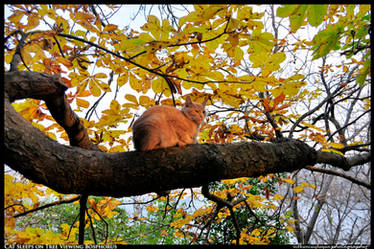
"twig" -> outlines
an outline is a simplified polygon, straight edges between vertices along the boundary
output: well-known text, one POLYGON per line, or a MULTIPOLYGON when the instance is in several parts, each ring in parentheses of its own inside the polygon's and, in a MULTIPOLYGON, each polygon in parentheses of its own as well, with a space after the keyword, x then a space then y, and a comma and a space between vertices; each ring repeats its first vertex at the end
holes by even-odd
POLYGON ((152 199, 148 201, 142 202, 136 202, 126 203, 122 203, 118 206, 125 205, 138 205, 147 204, 152 202, 162 197, 163 196, 157 196, 157 197, 152 199))
POLYGON ((10 208, 14 206, 21 206, 23 209, 25 213, 25 209, 26 210, 23 204, 21 203, 15 203, 13 204, 12 204, 4 208, 4 210, 10 208))
POLYGON ((94 229, 92 220, 90 214, 88 213, 88 209, 86 209, 86 213, 90 221, 90 225, 92 232, 92 234, 95 246, 97 244, 95 232, 95 229, 94 229))
POLYGON ((170 204, 169 201, 170 201, 169 196, 170 195, 167 195, 167 201, 165 205, 164 215, 163 216, 162 220, 164 220, 168 211, 167 208, 169 206, 173 208, 170 204))
POLYGON ((332 175, 334 175, 342 177, 352 182, 365 187, 369 189, 371 189, 371 184, 369 184, 367 183, 350 176, 345 174, 344 173, 331 170, 320 168, 319 168, 312 166, 307 166, 304 168, 306 168, 312 171, 315 171, 332 175))
MULTIPOLYGON (((87 112, 85 116, 85 119, 90 120, 92 115, 96 108, 99 103, 107 93, 108 92, 104 92, 99 98, 91 107, 87 112)), ((108 86, 110 86, 113 80, 114 71, 112 70, 109 75, 110 77, 108 81, 108 86)))
POLYGON ((68 240, 70 236, 71 232, 72 229, 79 216, 79 213, 75 218, 71 225, 70 226, 69 231, 67 237, 66 241, 67 240, 68 240))
POLYGON ((106 244, 108 237, 108 223, 95 208, 91 207, 91 208, 100 218, 105 224, 105 244, 106 244))
POLYGON ((174 75, 170 75, 162 73, 159 72, 148 68, 133 61, 132 60, 112 51, 105 48, 94 43, 78 37, 76 37, 72 35, 59 33, 58 36, 59 36, 79 41, 83 42, 97 48, 102 50, 114 56, 124 60, 138 67, 151 73, 155 74, 164 78, 172 78, 177 79, 188 82, 200 84, 215 83, 219 84, 220 83, 242 83, 240 84, 250 83, 254 81, 255 79, 249 82, 247 81, 224 81, 226 80, 220 81, 209 80, 205 81, 200 81, 182 78, 174 75))
MULTIPOLYGON (((201 229, 200 233, 197 238, 196 240, 199 240, 204 230, 204 229, 208 227, 208 230, 206 236, 207 239, 210 231, 211 225, 216 216, 218 215, 219 211, 222 207, 220 204, 216 203, 217 206, 214 213, 213 214, 211 219, 209 220, 208 221, 201 229)), ((190 243, 191 244, 193 241, 190 242, 190 243)))

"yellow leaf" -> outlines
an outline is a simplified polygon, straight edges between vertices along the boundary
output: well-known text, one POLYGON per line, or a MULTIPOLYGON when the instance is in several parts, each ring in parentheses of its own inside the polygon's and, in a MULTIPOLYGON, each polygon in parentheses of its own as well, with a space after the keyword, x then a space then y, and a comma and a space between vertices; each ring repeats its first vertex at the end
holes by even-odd
POLYGON ((304 121, 301 122, 301 123, 306 126, 308 127, 324 133, 327 132, 325 130, 317 127, 304 121))
POLYGON ((184 234, 180 232, 176 232, 175 231, 174 236, 182 238, 183 236, 184 238, 184 234))
POLYGON ((110 105, 110 109, 112 110, 114 114, 119 114, 120 112, 121 107, 119 103, 117 102, 119 101, 113 100, 112 100, 110 105))
POLYGON ((256 79, 253 83, 252 81, 252 85, 255 90, 263 92, 266 90, 265 87, 266 85, 267 87, 267 82, 263 80, 259 79, 256 79))
POLYGON ((106 78, 107 77, 105 73, 98 73, 94 75, 94 78, 106 78))
POLYGON ((290 184, 294 184, 295 182, 295 180, 291 179, 283 179, 281 180, 290 184))
POLYGON ((161 93, 163 89, 163 84, 162 84, 164 80, 163 78, 157 78, 157 79, 152 81, 152 90, 156 93, 161 93))
POLYGON ((126 93, 125 98, 131 102, 132 102, 138 105, 138 103, 137 99, 134 95, 128 94, 127 95, 126 93))
POLYGON ((297 193, 301 192, 302 190, 303 192, 304 187, 302 186, 296 186, 298 187, 294 187, 293 190, 297 193))
POLYGON ((157 211, 160 209, 156 206, 147 206, 146 209, 148 212, 152 212, 157 211))
POLYGON ((14 14, 9 17, 8 16, 8 20, 12 23, 18 23, 23 16, 22 12, 16 11, 14 14))
POLYGON ((7 216, 5 216, 4 219, 4 226, 7 227, 14 228, 16 225, 16 218, 7 216))
POLYGON ((140 96, 139 100, 139 104, 142 106, 147 108, 154 105, 155 103, 155 101, 147 96, 142 96, 144 95, 140 96))
POLYGON ((90 104, 89 102, 85 100, 80 98, 76 98, 76 102, 79 107, 87 108, 91 105, 90 104))
POLYGON ((128 78, 128 74, 127 72, 122 74, 118 77, 117 82, 118 86, 120 86, 120 87, 124 85, 126 82, 127 84, 128 78))
POLYGON ((29 50, 25 50, 30 46, 25 46, 27 47, 23 47, 21 50, 21 52, 22 58, 26 65, 29 65, 31 62, 32 58, 29 52, 27 51, 29 50))
POLYGON ((135 91, 140 92, 142 89, 142 84, 140 80, 133 74, 130 73, 130 78, 129 82, 132 89, 137 90, 135 91))
POLYGON ((273 199, 273 201, 279 200, 284 198, 284 197, 278 194, 274 194, 273 199))
POLYGON ((37 16, 31 15, 29 16, 28 17, 28 23, 25 28, 25 30, 30 30, 36 27, 39 23, 39 18, 37 16))
POLYGON ((291 226, 286 226, 286 229, 291 232, 294 232, 294 228, 291 226))
POLYGON ((343 149, 344 147, 344 145, 343 144, 331 142, 332 143, 327 144, 334 148, 339 149, 343 149))
POLYGON ((111 92, 111 90, 108 84, 98 80, 96 80, 96 82, 99 86, 100 88, 106 92, 111 92))
POLYGON ((69 67, 73 66, 73 63, 69 60, 63 57, 58 57, 56 60, 56 62, 60 63, 67 67, 69 67))
POLYGON ((91 79, 87 82, 89 82, 89 89, 93 96, 97 97, 100 96, 101 92, 100 88, 98 86, 94 80, 91 79))
POLYGON ((329 148, 331 149, 323 148, 322 151, 328 152, 332 152, 343 156, 345 155, 340 151, 333 149, 329 148))
POLYGON ((106 25, 103 31, 112 31, 116 30, 118 26, 113 24, 109 24, 107 25, 106 25))

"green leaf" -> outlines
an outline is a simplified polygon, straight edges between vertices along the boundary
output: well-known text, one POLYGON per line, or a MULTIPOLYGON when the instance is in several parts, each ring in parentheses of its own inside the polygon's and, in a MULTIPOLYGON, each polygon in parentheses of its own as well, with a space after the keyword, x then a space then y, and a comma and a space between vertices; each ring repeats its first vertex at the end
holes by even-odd
POLYGON ((295 13, 290 16, 290 23, 291 31, 296 32, 302 25, 304 21, 306 14, 306 13, 308 6, 306 5, 301 5, 295 13))
POLYGON ((322 57, 328 54, 331 50, 339 48, 340 44, 339 40, 343 29, 342 24, 332 24, 328 25, 326 29, 321 31, 316 35, 315 36, 312 41, 313 46, 312 49, 314 50, 313 57, 314 60, 322 57))
POLYGON ((327 5, 321 5, 315 4, 311 5, 310 5, 308 10, 308 20, 311 25, 316 27, 321 24, 326 13, 327 9, 327 5))
POLYGON ((300 5, 285 5, 283 6, 278 8, 277 11, 277 16, 282 17, 287 17, 295 13, 300 7, 300 5))
POLYGON ((357 83, 361 86, 364 84, 366 78, 370 71, 371 60, 370 58, 366 60, 364 66, 360 71, 356 78, 357 83))

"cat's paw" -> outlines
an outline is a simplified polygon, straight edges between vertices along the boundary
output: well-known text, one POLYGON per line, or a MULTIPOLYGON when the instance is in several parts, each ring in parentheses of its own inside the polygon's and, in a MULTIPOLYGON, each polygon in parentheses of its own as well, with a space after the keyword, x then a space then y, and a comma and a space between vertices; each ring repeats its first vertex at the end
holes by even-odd
POLYGON ((176 145, 176 146, 181 147, 186 145, 188 143, 181 142, 183 141, 178 141, 176 145))

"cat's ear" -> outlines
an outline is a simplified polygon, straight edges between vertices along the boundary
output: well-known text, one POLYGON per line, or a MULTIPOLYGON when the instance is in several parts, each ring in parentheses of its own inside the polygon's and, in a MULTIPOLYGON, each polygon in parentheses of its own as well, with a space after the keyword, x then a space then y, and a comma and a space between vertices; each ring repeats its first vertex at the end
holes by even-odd
POLYGON ((185 105, 188 106, 192 104, 192 102, 190 98, 190 96, 187 96, 186 100, 185 105))

